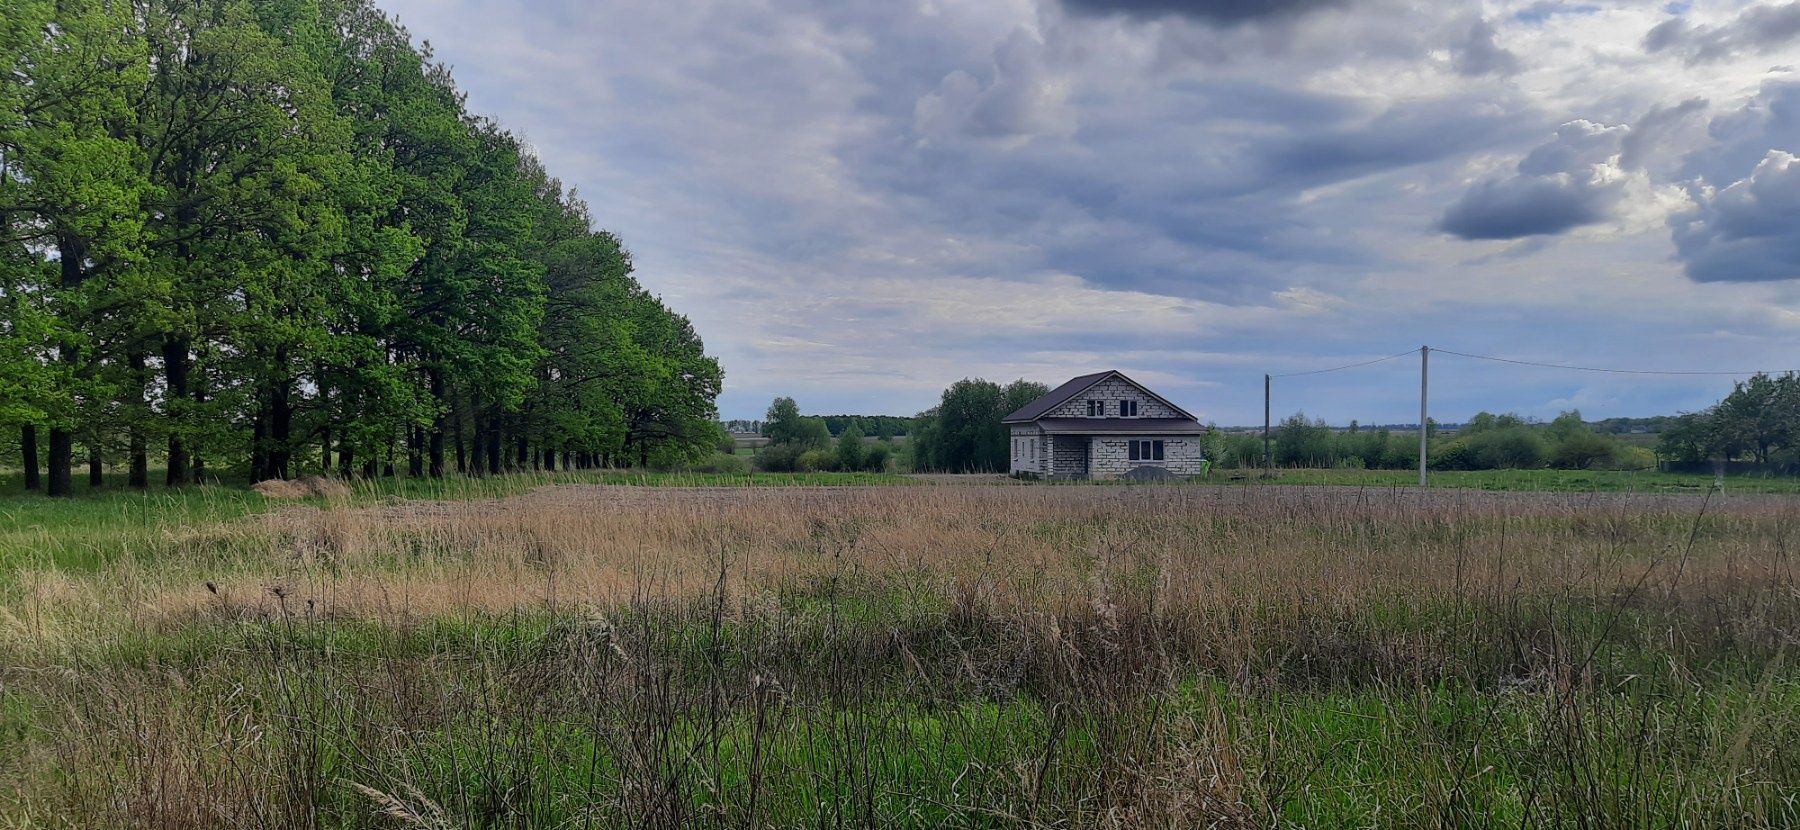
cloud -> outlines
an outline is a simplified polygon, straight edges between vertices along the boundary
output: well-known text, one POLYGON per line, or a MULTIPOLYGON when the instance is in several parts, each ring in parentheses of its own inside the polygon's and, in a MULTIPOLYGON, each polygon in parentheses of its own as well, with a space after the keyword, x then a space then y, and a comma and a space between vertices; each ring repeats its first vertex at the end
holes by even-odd
POLYGON ((1697 206, 1692 212, 1681 214, 1671 221, 1673 237, 1689 277, 1700 282, 1800 280, 1800 156, 1772 149, 1747 177, 1719 190, 1706 189, 1696 198, 1697 206))
MULTIPOLYGON (((1685 256, 1783 256, 1749 221, 1785 192, 1791 172, 1758 166, 1800 130, 1800 101, 1771 84, 1746 104, 1768 67, 1643 58, 1640 36, 1667 15, 1652 4, 1388 1, 1203 3, 1012 0, 844 3, 827 0, 501 3, 496 0, 384 0, 452 64, 473 108, 522 133, 631 248, 643 283, 691 318, 726 368, 725 414, 757 414, 774 394, 796 394, 813 411, 915 412, 949 381, 966 375, 1058 381, 1085 368, 1121 364, 1153 376, 1214 384, 1193 404, 1226 424, 1261 419, 1260 373, 1344 363, 1426 342, 1488 353, 1526 342, 1604 365, 1734 332, 1692 360, 1757 366, 1800 343, 1795 316, 1766 311, 1800 304, 1800 284, 1689 280, 1668 212, 1692 212, 1685 256), (1463 201, 1461 232, 1524 238, 1478 249, 1435 229, 1463 201), (1598 220, 1606 231, 1553 235, 1598 220)), ((1344 373, 1286 386, 1281 403, 1338 420, 1406 421, 1404 366, 1393 375, 1344 373)), ((1498 377, 1446 371, 1444 417, 1565 398, 1577 390, 1538 376, 1498 377)), ((1646 386, 1622 414, 1649 414, 1685 405, 1693 390, 1646 386)))
POLYGON ((1021 27, 995 47, 987 85, 962 68, 948 73, 934 92, 920 98, 915 106, 915 130, 931 137, 959 131, 975 136, 1004 138, 1066 131, 1072 127, 1069 113, 1064 106, 1065 91, 1046 64, 1044 42, 1021 27))
POLYGON ((1744 54, 1760 54, 1770 52, 1800 38, 1800 0, 1782 5, 1759 5, 1751 7, 1729 21, 1716 25, 1692 25, 1682 16, 1672 17, 1649 30, 1641 43, 1646 52, 1678 54, 1689 65, 1726 60, 1744 54))
POLYGON ((1349 5, 1349 0, 1063 0, 1063 6, 1073 13, 1092 16, 1121 15, 1142 19, 1180 17, 1212 24, 1238 24, 1260 20, 1296 17, 1313 11, 1349 5))
POLYGON ((1669 225, 1678 256, 1688 277, 1699 282, 1752 282, 1800 280, 1800 164, 1795 154, 1800 151, 1800 82, 1768 83, 1739 110, 1715 117, 1707 129, 1714 142, 1687 155, 1683 166, 1692 207, 1669 218, 1669 225))
POLYGON ((1614 161, 1628 128, 1578 120, 1562 125, 1553 140, 1535 148, 1519 162, 1514 175, 1478 182, 1445 212, 1438 225, 1442 231, 1465 240, 1500 240, 1566 232, 1576 227, 1606 221, 1620 196, 1624 178, 1614 161))
POLYGON ((1451 48, 1452 68, 1460 75, 1467 77, 1490 75, 1510 75, 1520 71, 1520 62, 1517 55, 1498 45, 1495 40, 1493 26, 1485 19, 1477 19, 1471 26, 1465 38, 1451 48))

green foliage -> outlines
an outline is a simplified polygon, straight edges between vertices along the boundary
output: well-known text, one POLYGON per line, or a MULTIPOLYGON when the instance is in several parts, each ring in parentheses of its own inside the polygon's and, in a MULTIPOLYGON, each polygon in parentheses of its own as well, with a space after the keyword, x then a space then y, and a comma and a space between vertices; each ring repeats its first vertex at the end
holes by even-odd
POLYGON ((794 471, 806 473, 836 470, 836 458, 830 451, 823 449, 806 449, 797 456, 794 465, 794 471))
POLYGON ((963 472, 1002 472, 1010 467, 1009 431, 1001 421, 1005 416, 1047 393, 1049 388, 1039 383, 1017 380, 1003 387, 994 382, 977 379, 965 379, 956 382, 944 391, 938 406, 918 416, 910 438, 916 469, 928 471, 963 472))
POLYGON ((836 463, 838 470, 855 471, 864 469, 864 462, 866 455, 864 436, 859 426, 852 422, 837 438, 837 452, 836 463))
POLYGON ((636 283, 623 246, 504 129, 467 111, 450 75, 368 0, 226 0, 216 3, 29 0, 11 5, 0 25, 0 56, 9 77, 0 94, 0 429, 48 428, 53 489, 66 496, 71 443, 130 456, 136 486, 153 456, 165 460, 170 484, 218 474, 221 465, 258 479, 323 469, 333 457, 343 472, 374 470, 411 455, 413 473, 439 475, 447 439, 471 469, 517 467, 549 454, 580 454, 583 464, 692 462, 712 452, 721 372, 688 322, 636 283))

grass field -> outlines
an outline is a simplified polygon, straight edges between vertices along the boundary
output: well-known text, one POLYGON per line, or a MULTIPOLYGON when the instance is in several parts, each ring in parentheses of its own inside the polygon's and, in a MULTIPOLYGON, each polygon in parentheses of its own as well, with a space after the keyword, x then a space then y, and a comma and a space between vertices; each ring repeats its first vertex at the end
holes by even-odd
MULTIPOLYGON (((1492 492, 1365 487, 619 486, 576 477, 462 482, 410 493, 371 485, 336 503, 263 503, 236 491, 100 497, 47 508, 7 499, 9 546, 81 526, 98 555, 15 557, 0 579, 0 827, 687 827, 691 826, 1264 827, 1274 826, 1789 827, 1800 821, 1800 671, 1791 667, 1800 610, 1793 556, 1800 501, 1773 496, 1492 492)), ((714 484, 710 479, 657 477, 639 483, 714 484)))

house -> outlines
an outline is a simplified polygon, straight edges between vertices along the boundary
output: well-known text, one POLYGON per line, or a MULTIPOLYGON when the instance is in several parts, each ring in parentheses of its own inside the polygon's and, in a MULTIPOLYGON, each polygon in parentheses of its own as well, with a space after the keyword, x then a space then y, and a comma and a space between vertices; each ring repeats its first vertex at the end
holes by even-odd
POLYGON ((1116 370, 1075 377, 1002 419, 1011 435, 1011 472, 1061 478, 1104 478, 1201 474, 1202 470, 1202 437, 1207 430, 1193 415, 1116 370))

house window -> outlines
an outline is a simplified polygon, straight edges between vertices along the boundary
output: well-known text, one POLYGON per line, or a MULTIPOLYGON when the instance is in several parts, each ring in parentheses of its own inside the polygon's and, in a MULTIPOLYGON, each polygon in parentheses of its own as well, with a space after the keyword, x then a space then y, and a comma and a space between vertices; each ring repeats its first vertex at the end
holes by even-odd
POLYGON ((1138 439, 1129 441, 1129 460, 1136 461, 1162 461, 1165 457, 1165 446, 1163 440, 1151 439, 1138 439))
POLYGON ((1103 417, 1105 414, 1105 402, 1102 400, 1089 400, 1087 403, 1088 417, 1103 417))
POLYGON ((1036 443, 1035 439, 1028 439, 1027 443, 1028 451, 1028 456, 1030 460, 1035 461, 1037 452, 1036 443))
POLYGON ((1138 414, 1138 402, 1134 400, 1127 400, 1123 399, 1119 401, 1119 413, 1121 417, 1136 417, 1138 414))

